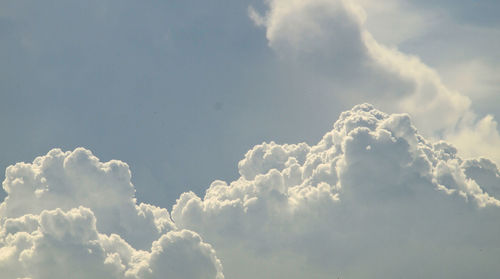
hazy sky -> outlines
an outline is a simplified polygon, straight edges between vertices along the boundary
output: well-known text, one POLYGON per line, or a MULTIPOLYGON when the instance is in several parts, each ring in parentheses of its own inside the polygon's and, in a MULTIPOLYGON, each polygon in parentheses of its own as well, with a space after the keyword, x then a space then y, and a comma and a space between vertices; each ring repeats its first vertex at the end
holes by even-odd
MULTIPOLYGON (((47 154, 44 158, 60 158, 32 171, 16 169, 3 185, 14 190, 17 176, 26 188, 36 202, 15 195, 0 208, 5 229, 7 219, 35 214, 35 228, 14 230, 58 234, 51 224, 59 219, 88 225, 97 220, 97 228, 88 234, 118 234, 133 247, 134 261, 117 254, 125 268, 111 271, 119 278, 126 269, 130 278, 152 278, 163 271, 154 260, 166 256, 150 247, 153 241, 166 252, 176 237, 196 246, 200 253, 183 257, 174 244, 173 257, 194 259, 208 274, 171 271, 173 278, 220 278, 223 268, 226 278, 248 278, 251 267, 260 266, 260 278, 324 278, 325 274, 346 270, 351 278, 377 278, 403 248, 384 251, 380 267, 368 260, 380 250, 380 244, 368 243, 366 234, 354 235, 347 233, 364 229, 379 235, 382 242, 392 242, 397 234, 414 234, 411 242, 396 239, 406 249, 420 250, 397 263, 389 278, 400 278, 404 271, 433 251, 431 246, 468 224, 474 228, 451 238, 439 248, 447 259, 441 268, 431 262, 442 258, 427 258, 425 275, 440 274, 441 278, 463 278, 456 273, 491 278, 499 269, 491 262, 500 252, 499 223, 500 174, 493 162, 500 162, 500 137, 496 123, 500 116, 500 2, 495 0, 472 1, 362 0, 129 1, 5 0, 0 2, 0 149, 2 170, 19 162, 30 162, 54 148, 76 152, 47 154), (357 190, 342 192, 340 188, 371 184, 355 177, 370 176, 385 194, 387 185, 425 185, 457 197, 452 202, 425 192, 414 195, 428 201, 429 211, 416 214, 419 202, 403 202, 405 190, 388 198, 357 190), (116 195, 116 207, 120 214, 143 214, 147 220, 124 220, 116 227, 103 225, 112 215, 97 196, 116 195), (31 173, 46 174, 51 197, 44 201, 43 192, 24 175, 31 173), (439 211, 432 223, 451 217, 436 236, 429 237, 429 223, 419 223, 434 210, 439 211), (110 185, 127 185, 129 167, 138 205, 142 202, 168 209, 176 224, 160 209, 137 208, 130 188, 110 185), (275 184, 272 170, 292 176, 295 159, 301 170, 300 178, 275 184), (369 214, 353 207, 366 204, 365 195, 373 198, 368 202, 390 204, 369 214), (246 212, 253 196, 266 200, 263 212, 246 212), (287 206, 274 202, 265 188, 272 188, 287 197, 287 206), (359 271, 352 267, 353 254, 362 252, 363 243, 367 244, 359 271), (127 234, 130 227, 156 225, 142 235, 127 234), (215 210, 237 200, 245 211, 215 210), (351 118, 339 119, 340 114, 362 103, 372 103, 381 112, 367 105, 351 110, 351 118), (240 182, 231 190, 211 184, 216 180, 240 182), (482 237, 494 247, 478 259, 476 252, 489 246, 474 240, 482 237), (128 164, 115 167, 98 165, 116 158, 128 164), (414 231, 401 231, 410 215, 414 217, 414 231), (356 152, 373 148, 378 157, 366 158, 356 152), (336 171, 326 171, 311 160, 317 157, 336 171), (469 260, 470 270, 445 271, 469 260), (341 224, 346 229, 327 236, 331 224, 341 224), (75 157, 74 169, 66 170, 66 157, 75 157), (274 140, 276 148, 266 145, 259 151, 253 146, 274 140), (352 224, 338 213, 355 212, 352 224), (406 165, 404 170, 387 162, 387 157, 406 165), (330 146, 322 137, 337 130, 330 146), (308 186, 307 191, 284 190, 296 185, 308 186), (350 135, 352 127, 366 127, 370 132, 362 130, 350 135), (337 264, 320 263, 326 254, 337 264), (307 142, 307 149, 285 145, 307 142), (386 236, 377 224, 388 222, 386 236), (345 250, 345 257, 324 250, 345 250), (395 147, 384 137, 390 130, 395 147), (299 219, 297 227, 290 225, 291 216, 299 219), (401 215, 391 216, 393 208, 401 208, 401 215), (328 205, 329 201, 340 199, 342 205, 328 205), (312 215, 325 222, 308 221, 312 215), (277 228, 292 231, 287 237, 277 228), (424 155, 428 169, 418 160, 424 155), (289 266, 302 266, 302 274, 289 266), (324 184, 331 188, 323 198, 324 184), (140 267, 150 266, 150 276, 140 267), (151 249, 146 257, 139 249, 151 249), (92 174, 95 166, 104 173, 92 174), (482 156, 491 160, 468 160, 482 156), (241 255, 250 246, 251 255, 241 255), (213 195, 204 197, 209 186, 213 195), (264 225, 252 218, 268 220, 264 225), (392 113, 409 113, 407 118, 392 113), (459 149, 456 155, 448 143, 459 149), (34 205, 23 212, 26 203, 34 205), (379 216, 386 214, 393 223, 379 216), (339 127, 331 128, 338 119, 339 127)), ((22 262, 26 271, 12 276, 28 277, 45 268, 22 262)), ((101 239, 106 260, 117 246, 101 239)), ((0 254, 19 244, 8 243, 3 230, 0 254)), ((420 278, 417 273, 401 277, 420 278)), ((6 266, 0 259, 0 270, 6 266)))
MULTIPOLYGON (((264 5, 258 1, 159 1, 148 3, 133 1, 2 1, 0 14, 1 96, 1 169, 18 161, 29 161, 55 147, 67 150, 80 146, 87 147, 104 160, 115 158, 126 161, 132 167, 134 184, 140 185, 137 195, 142 200, 168 206, 182 192, 189 188, 201 193, 212 180, 234 178, 237 173, 234 166, 250 147, 263 141, 315 143, 335 120, 340 112, 368 99, 360 96, 340 102, 337 96, 344 94, 341 89, 334 90, 314 80, 314 74, 300 66, 292 67, 268 46, 264 28, 257 28, 247 15, 249 5, 264 12, 264 5), (190 174, 194 167, 197 175, 190 174)), ((367 4, 367 26, 380 40, 411 54, 417 55, 425 62, 443 72, 448 85, 469 96, 481 114, 492 113, 500 116, 498 67, 500 36, 497 1, 391 1, 367 4)))

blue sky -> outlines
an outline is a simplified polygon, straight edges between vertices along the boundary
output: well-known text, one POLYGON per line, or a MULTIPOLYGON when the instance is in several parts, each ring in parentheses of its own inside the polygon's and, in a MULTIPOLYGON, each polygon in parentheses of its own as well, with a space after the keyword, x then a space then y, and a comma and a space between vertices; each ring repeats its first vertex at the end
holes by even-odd
MULTIPOLYGON (((309 211, 317 210, 325 222, 304 221, 304 227, 283 227, 297 234, 288 238, 275 231, 273 225, 289 218, 273 211, 257 217, 270 221, 263 225, 240 212, 208 210, 211 206, 231 197, 247 206, 249 196, 272 200, 272 195, 250 193, 248 182, 274 187, 271 169, 292 172, 294 159, 306 170, 308 163, 299 156, 313 156, 321 149, 340 114, 365 101, 388 114, 384 117, 371 107, 358 107, 339 120, 338 137, 343 147, 353 145, 352 154, 345 151, 345 165, 337 165, 338 178, 348 185, 366 185, 366 181, 356 178, 368 174, 388 185, 399 185, 397 170, 412 185, 431 184, 450 195, 458 193, 477 207, 491 207, 478 220, 470 202, 463 207, 438 197, 428 198, 429 210, 440 210, 434 222, 450 217, 450 226, 444 226, 436 238, 428 236, 427 223, 415 231, 415 243, 405 243, 402 247, 418 250, 418 241, 426 240, 422 254, 433 249, 429 243, 442 241, 450 231, 464 227, 452 212, 462 212, 464 224, 474 227, 443 244, 444 255, 451 257, 443 266, 454 267, 454 248, 469 255, 471 274, 489 264, 486 255, 480 263, 474 249, 487 247, 479 239, 498 243, 498 238, 488 232, 500 232, 495 202, 480 194, 474 184, 498 198, 498 169, 491 164, 500 162, 500 137, 496 123, 500 117, 500 1, 339 0, 159 1, 100 0, 80 1, 52 0, 5 0, 0 3, 0 138, 0 169, 44 155, 55 147, 69 152, 80 146, 90 150, 102 163, 116 158, 128 164, 138 201, 169 209, 176 223, 158 212, 152 220, 163 225, 160 235, 148 235, 146 246, 161 237, 154 247, 168 247, 169 240, 179 237, 196 243, 215 277, 221 274, 214 255, 222 259, 227 278, 245 269, 262 266, 262 278, 272 278, 276 274, 291 276, 297 271, 288 267, 304 266, 303 274, 317 274, 318 278, 333 270, 309 264, 325 256, 337 257, 324 249, 348 249, 326 236, 325 224, 334 226, 339 218, 325 202, 320 181, 331 184, 333 201, 340 187, 324 177, 304 174, 300 183, 312 183, 311 206, 290 192, 287 197, 302 206, 300 216, 314 219, 309 211), (416 162, 410 174, 383 160, 379 167, 362 172, 355 168, 372 159, 358 154, 356 146, 403 162, 400 150, 426 153, 433 165, 428 177, 432 182, 412 181, 414 173, 425 173, 416 162), (349 137, 349 125, 363 126, 364 120, 377 122, 367 137, 362 131, 349 137), (448 146, 437 144, 428 150, 414 142, 422 136, 430 146, 443 140, 458 148, 458 160, 448 146), (237 230, 248 224, 264 227, 253 238, 237 230), (316 242, 310 244, 321 252, 311 251, 293 242, 307 243, 316 237, 326 243, 323 248, 316 242), (270 260, 305 249, 305 256, 274 262, 270 260), (235 193, 211 183, 219 179, 229 184, 236 179, 235 193), (394 133, 396 146, 383 141, 384 129, 394 133), (306 151, 285 145, 306 142, 312 148, 306 151), (225 247, 225 238, 242 244, 235 250, 225 247), (241 255, 248 246, 257 256, 241 255), (213 245, 215 250, 204 250, 203 241, 213 245), (223 223, 235 216, 246 221, 223 223), (265 251, 265 242, 278 252, 265 251), (195 233, 177 233, 176 229, 187 229, 195 233), (472 238, 471 245, 455 246, 472 238), (391 113, 409 113, 409 119, 391 113), (206 189, 211 189, 213 196, 204 197, 206 189), (275 141, 278 147, 271 145, 253 146, 275 141), (171 226, 178 235, 162 229, 171 226), (325 230, 311 231, 307 229, 316 226, 325 230), (262 174, 261 181, 249 174, 262 174), (205 223, 221 225, 216 230, 205 223), (485 156, 492 161, 473 160, 485 156), (385 181, 378 172, 394 180, 385 181), (271 238, 263 239, 267 228, 271 238), (270 157, 259 158, 262 151, 270 157)), ((97 219, 96 233, 118 233, 136 249, 129 253, 141 253, 133 237, 113 227, 101 227, 107 217, 105 206, 82 198, 82 203, 63 202, 50 207, 40 206, 19 214, 0 212, 11 219, 30 213, 50 218, 86 222, 97 219), (94 213, 77 206, 89 207, 94 213)), ((404 233, 397 225, 406 224, 401 216, 424 217, 415 213, 420 205, 397 199, 404 195, 397 191, 387 203, 404 209, 387 228, 389 236, 404 233)), ((365 278, 373 264, 363 262, 364 270, 349 270, 349 259, 339 259, 338 270, 348 270, 352 278, 365 278)), ((364 208, 366 192, 347 192, 345 200, 364 208)), ((88 185, 114 185, 127 178, 121 173, 115 177, 91 180, 88 185)), ((363 210, 354 221, 368 223, 366 232, 380 232, 363 210)), ((429 272, 451 278, 457 275, 425 262, 429 272)), ((332 149, 321 156, 326 165, 344 161, 330 158, 336 151, 332 149)), ((58 154, 59 158, 82 156, 93 162, 90 155, 78 149, 72 154, 58 154)), ((408 258, 391 274, 396 278, 411 264, 408 258)), ((109 190, 119 198, 131 199, 120 187, 109 190)), ((364 243, 366 235, 355 235, 345 243, 364 243)), ((340 223, 355 231, 364 228, 341 219, 340 223)), ((379 245, 367 242, 372 249, 363 260, 375 255, 379 245)), ((148 226, 135 220, 122 221, 128 226, 148 226)), ((485 270, 482 279, 494 274, 495 266, 485 270)), ((129 213, 135 210, 135 201, 123 207, 129 213)), ((70 173, 71 188, 81 182, 70 173)), ((387 252, 385 264, 400 250, 387 252)), ((77 172, 85 173, 86 168, 75 163, 77 172)), ((494 245, 487 255, 494 255, 500 248, 494 245)), ((9 188, 16 183, 8 178, 5 183, 9 188)), ((386 197, 374 195, 375 204, 386 197)), ((383 224, 386 220, 379 216, 371 216, 383 224)), ((377 207, 377 213, 393 209, 377 207)), ((141 209, 145 215, 157 209, 141 209)), ((155 261, 147 262, 155 273, 155 261)), ((352 208, 347 206, 340 209, 349 212, 352 208)), ((40 231, 46 229, 40 220, 40 231)))

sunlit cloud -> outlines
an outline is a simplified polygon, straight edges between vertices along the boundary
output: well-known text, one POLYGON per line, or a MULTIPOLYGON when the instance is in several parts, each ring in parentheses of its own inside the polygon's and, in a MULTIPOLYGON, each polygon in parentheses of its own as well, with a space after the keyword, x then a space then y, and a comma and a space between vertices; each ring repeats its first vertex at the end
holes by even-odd
POLYGON ((94 277, 121 278, 223 278, 223 268, 227 278, 275 278, 277 274, 285 274, 287 278, 305 278, 309 273, 325 279, 338 272, 353 277, 382 278, 404 276, 412 278, 434 274, 444 277, 465 273, 495 274, 495 266, 489 265, 499 247, 493 244, 500 230, 498 223, 500 171, 490 160, 464 160, 457 155, 457 149, 443 141, 434 142, 425 139, 418 131, 407 114, 386 114, 366 103, 341 114, 331 130, 316 145, 264 143, 253 147, 238 164, 240 177, 233 182, 213 181, 203 198, 191 192, 183 193, 172 208, 172 218, 166 209, 136 202, 128 164, 114 160, 103 163, 88 150, 81 148, 66 152, 55 149, 29 163, 19 163, 7 169, 7 177, 2 186, 9 194, 1 206, 0 267, 7 278, 59 278, 87 278, 94 277), (440 269, 433 264, 440 261, 440 269))

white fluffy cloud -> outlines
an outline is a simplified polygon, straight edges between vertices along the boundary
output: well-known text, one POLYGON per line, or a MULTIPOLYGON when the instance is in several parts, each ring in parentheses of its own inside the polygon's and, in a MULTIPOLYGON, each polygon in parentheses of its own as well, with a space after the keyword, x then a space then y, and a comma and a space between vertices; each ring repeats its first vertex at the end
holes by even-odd
POLYGON ((39 157, 29 164, 21 163, 8 167, 6 171, 6 176, 3 186, 8 195, 4 202, 0 206, 0 216, 9 218, 22 216, 26 214, 39 214, 42 210, 59 208, 67 210, 81 206, 90 208, 95 214, 97 218, 97 228, 105 234, 116 233, 122 236, 136 247, 147 250, 153 240, 157 239, 161 234, 170 230, 174 227, 167 211, 147 204, 136 204, 134 188, 130 181, 131 175, 128 165, 120 161, 113 160, 102 164, 89 150, 79 148, 71 152, 63 152, 58 149, 51 150, 47 155, 39 157), (138 226, 142 230, 137 230, 138 226))
MULTIPOLYGON (((332 129, 316 145, 263 143, 250 150, 238 165, 240 177, 232 182, 214 181, 201 198, 191 191, 181 195, 172 209, 172 218, 166 209, 143 203, 137 203, 128 165, 120 161, 101 162, 88 150, 81 148, 65 152, 55 149, 29 163, 19 163, 8 168, 3 186, 8 196, 0 205, 0 273, 3 278, 121 278, 126 279, 181 278, 223 278, 222 265, 228 278, 435 278, 495 278, 500 272, 497 262, 500 251, 500 171, 493 161, 484 158, 466 159, 459 154, 469 157, 489 153, 499 161, 497 122, 490 116, 480 117, 475 114, 467 97, 445 85, 437 72, 418 59, 382 44, 365 27, 367 14, 360 4, 368 1, 340 0, 270 0, 264 16, 250 8, 250 16, 257 25, 265 27, 270 47, 289 63, 300 65, 307 74, 341 96, 340 101, 348 103, 368 100, 389 111, 406 112, 410 114, 386 114, 367 104, 358 105, 342 114, 332 129)), ((399 30, 392 40, 397 41, 407 32, 399 30)), ((416 28, 422 25, 421 18, 414 18, 416 28)))
MULTIPOLYGON (((481 118, 472 110, 469 98, 445 85, 436 71, 423 63, 418 57, 405 54, 394 48, 390 48, 380 43, 374 38, 365 25, 367 15, 360 3, 367 5, 366 1, 344 0, 313 0, 309 1, 295 0, 268 0, 268 10, 261 16, 251 7, 250 16, 256 24, 266 28, 266 35, 270 46, 287 61, 297 61, 306 75, 313 74, 315 82, 321 82, 343 101, 347 103, 368 101, 388 111, 409 113, 424 135, 446 139, 460 145, 463 155, 470 156, 487 155, 479 144, 461 144, 471 139, 476 142, 492 142, 496 145, 500 144, 500 136, 495 125, 483 125, 491 117, 481 118), (479 128, 482 133, 475 133, 479 128)), ((500 154, 493 154, 491 158, 500 161, 500 154)))
POLYGON ((430 143, 420 135, 406 114, 385 114, 364 103, 342 114, 332 130, 317 144, 280 145, 272 142, 259 145, 250 150, 239 164, 240 178, 230 183, 214 181, 202 199, 193 193, 184 193, 173 208, 172 216, 178 226, 197 231, 215 247, 224 264, 227 277, 248 278, 273 278, 285 272, 287 278, 331 278, 332 274, 345 274, 347 278, 418 278, 429 276, 454 279, 459 274, 472 274, 479 272, 489 278, 500 271, 494 266, 490 266, 491 259, 499 250, 498 240, 500 211, 499 176, 497 167, 489 160, 464 160, 457 156, 457 149, 445 142, 430 143), (247 275, 240 271, 245 269, 257 271, 247 275))
POLYGON ((128 166, 120 161, 101 162, 89 151, 82 148, 67 152, 55 149, 29 163, 19 163, 8 168, 3 186, 9 195, 0 206, 0 273, 7 278, 223 278, 222 269, 228 278, 330 278, 335 275, 350 278, 418 278, 427 277, 450 278, 494 278, 500 271, 494 263, 500 250, 498 239, 500 232, 500 172, 494 163, 486 159, 464 160, 457 155, 457 149, 443 141, 431 142, 420 135, 407 114, 386 114, 366 103, 342 114, 331 130, 316 145, 264 143, 249 150, 238 166, 241 177, 232 182, 214 181, 202 198, 189 191, 181 195, 172 209, 172 220, 166 209, 144 204, 136 204, 128 166))
POLYGON ((45 210, 39 215, 26 215, 20 218, 8 219, 4 222, 1 233, 0 266, 3 278, 138 278, 187 278, 223 278, 221 274, 221 266, 211 246, 202 242, 200 237, 195 233, 185 230, 168 232, 152 243, 151 252, 137 250, 132 247, 118 235, 114 234, 110 235, 99 234, 96 228, 96 220, 91 210, 81 207, 64 212, 59 209, 49 211, 45 210))
POLYGON ((211 246, 203 242, 199 235, 191 231, 177 229, 171 220, 167 210, 147 204, 136 204, 134 188, 130 181, 131 175, 127 164, 114 160, 103 164, 88 150, 78 148, 70 153, 55 149, 44 156, 37 157, 33 163, 19 163, 8 168, 3 186, 8 195, 0 207, 0 273, 6 278, 162 278, 223 278, 221 264, 211 246))

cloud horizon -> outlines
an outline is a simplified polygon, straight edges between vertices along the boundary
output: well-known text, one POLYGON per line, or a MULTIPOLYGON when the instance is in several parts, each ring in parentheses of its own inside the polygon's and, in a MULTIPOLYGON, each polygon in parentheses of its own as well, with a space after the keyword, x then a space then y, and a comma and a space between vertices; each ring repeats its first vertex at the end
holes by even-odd
POLYGON ((92 276, 111 278, 161 278, 167 274, 172 278, 275 278, 280 274, 289 278, 302 278, 308 274, 315 274, 316 278, 328 278, 333 272, 348 277, 391 278, 406 274, 406 278, 419 278, 423 275, 439 274, 441 278, 450 278, 455 275, 480 273, 483 279, 499 272, 490 264, 500 247, 493 242, 500 231, 498 220, 500 205, 500 172, 493 162, 483 158, 461 160, 453 146, 443 141, 431 142, 420 135, 407 114, 386 114, 367 104, 360 104, 341 114, 331 129, 317 145, 264 143, 253 147, 238 164, 240 178, 231 182, 215 180, 202 198, 189 191, 181 195, 169 214, 166 209, 143 203, 137 203, 128 164, 115 160, 103 163, 88 150, 81 148, 65 152, 55 149, 29 163, 18 163, 7 168, 3 186, 9 195, 0 206, 0 270, 10 278, 65 278, 88 278, 92 276), (378 254, 377 265, 368 260, 378 254), (441 261, 441 269, 433 264, 435 260, 441 261))

